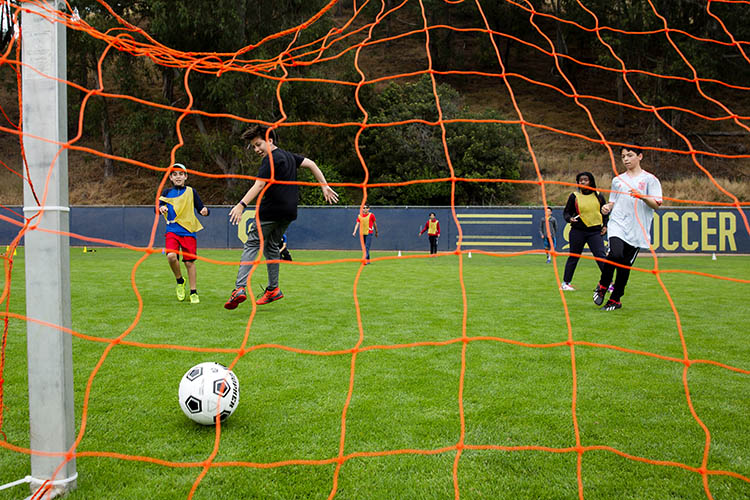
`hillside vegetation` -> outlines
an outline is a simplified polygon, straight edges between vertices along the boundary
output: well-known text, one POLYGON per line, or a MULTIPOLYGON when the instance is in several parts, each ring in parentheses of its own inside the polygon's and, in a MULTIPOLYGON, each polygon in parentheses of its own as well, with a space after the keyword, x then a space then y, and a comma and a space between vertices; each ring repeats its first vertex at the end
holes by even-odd
MULTIPOLYGON (((542 204, 541 177, 548 204, 563 205, 577 171, 592 171, 603 189, 619 167, 617 146, 608 151, 599 138, 619 144, 634 141, 648 147, 643 166, 661 179, 669 203, 732 202, 728 192, 747 202, 750 196, 750 65, 726 40, 749 40, 750 12, 732 4, 712 4, 710 16, 702 4, 684 1, 656 1, 657 13, 645 1, 595 0, 587 3, 601 26, 615 27, 596 32, 594 17, 571 0, 534 1, 536 12, 503 1, 481 6, 425 0, 420 4, 386 1, 386 14, 379 15, 380 6, 366 4, 355 14, 350 3, 340 2, 299 34, 273 38, 274 34, 308 20, 326 3, 291 0, 273 2, 225 1, 175 3, 165 0, 133 0, 112 5, 113 11, 171 50, 169 64, 159 65, 118 38, 102 61, 104 89, 111 97, 93 96, 82 110, 84 93, 69 86, 69 138, 78 135, 78 115, 83 113, 83 129, 77 145, 154 166, 154 170, 75 151, 69 151, 70 204, 152 204, 171 155, 193 170, 213 177, 190 176, 189 181, 209 204, 234 203, 249 182, 232 176, 255 174, 258 164, 239 138, 249 119, 300 124, 279 129, 279 145, 315 159, 331 183, 364 183, 364 161, 371 183, 398 183, 455 176, 513 182, 458 182, 454 198, 458 205, 542 204), (226 72, 202 70, 200 53, 219 53, 226 72), (120 94, 174 108, 169 111, 116 96, 120 94), (400 123, 392 127, 358 128, 367 114, 367 124, 400 123), (192 109, 204 112, 179 118, 192 99, 192 109), (229 55, 252 44, 252 49, 233 58, 229 55), (660 33, 664 18, 673 32, 660 33), (703 80, 693 82, 693 69, 703 80), (437 107, 432 76, 440 103, 437 107)), ((92 90, 100 83, 97 68, 107 43, 73 26, 68 31, 68 80, 92 90)), ((374 204, 449 205, 451 198, 450 182, 368 188, 368 200, 374 204)), ((23 170, 18 135, 0 132, 0 205, 23 204, 23 170)), ((11 129, 18 123, 17 76, 13 64, 0 65, 0 103, 11 129)), ((83 20, 103 33, 120 23, 95 0, 77 2, 83 20)), ((361 187, 339 187, 343 203, 360 203, 361 187)), ((302 203, 313 204, 323 201, 316 188, 302 188, 302 203)), ((145 47, 155 46, 142 32, 127 34, 145 47)))

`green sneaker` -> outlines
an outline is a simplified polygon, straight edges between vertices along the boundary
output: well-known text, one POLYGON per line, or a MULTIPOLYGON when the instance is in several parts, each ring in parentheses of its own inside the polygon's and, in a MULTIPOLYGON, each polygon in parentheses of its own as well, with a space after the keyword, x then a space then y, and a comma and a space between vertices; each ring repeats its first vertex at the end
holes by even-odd
POLYGON ((190 303, 193 304, 197 304, 201 302, 197 293, 191 293, 189 299, 190 297, 190 303))
POLYGON ((184 301, 186 297, 186 293, 185 284, 184 282, 181 284, 177 284, 175 290, 178 301, 184 301))

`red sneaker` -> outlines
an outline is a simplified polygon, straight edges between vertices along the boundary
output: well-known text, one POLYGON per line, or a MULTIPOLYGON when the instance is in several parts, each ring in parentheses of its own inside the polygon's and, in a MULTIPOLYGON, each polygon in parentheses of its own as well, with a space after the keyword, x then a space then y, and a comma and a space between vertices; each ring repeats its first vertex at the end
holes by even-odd
POLYGON ((224 304, 224 308, 230 310, 236 309, 240 303, 244 302, 247 298, 246 293, 244 288, 236 288, 232 293, 229 300, 224 304))
POLYGON ((266 288, 263 294, 258 297, 256 301, 256 305, 263 305, 283 298, 284 296, 280 289, 277 287, 273 289, 266 288))
POLYGON ((601 306, 600 310, 605 311, 613 311, 622 308, 622 304, 620 302, 610 299, 609 299, 607 303, 602 307, 601 306))
POLYGON ((607 287, 602 286, 601 284, 597 283, 597 285, 593 292, 593 301, 597 306, 601 306, 604 301, 605 294, 607 293, 607 287))

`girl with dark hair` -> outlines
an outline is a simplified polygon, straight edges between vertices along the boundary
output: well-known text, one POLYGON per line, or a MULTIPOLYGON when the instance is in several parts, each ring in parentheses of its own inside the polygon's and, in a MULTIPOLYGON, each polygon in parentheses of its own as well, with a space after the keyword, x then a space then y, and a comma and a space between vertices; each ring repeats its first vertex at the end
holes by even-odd
MULTIPOLYGON (((607 203, 604 198, 596 189, 595 177, 589 172, 581 172, 576 177, 576 182, 579 186, 577 191, 573 192, 569 197, 563 212, 564 220, 570 224, 569 241, 569 249, 570 255, 566 262, 561 289, 567 291, 575 290, 571 283, 579 259, 585 245, 588 244, 589 249, 595 257, 603 259, 607 256, 603 238, 607 230, 608 216, 601 213, 601 207, 607 203)), ((596 261, 600 268, 605 264, 600 259, 596 261)))

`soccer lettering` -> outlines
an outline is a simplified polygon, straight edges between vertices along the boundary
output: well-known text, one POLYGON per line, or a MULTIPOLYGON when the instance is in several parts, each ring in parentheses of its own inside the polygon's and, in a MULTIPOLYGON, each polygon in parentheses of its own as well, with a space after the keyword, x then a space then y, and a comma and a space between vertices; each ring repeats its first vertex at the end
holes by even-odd
POLYGON ((666 210, 661 214, 657 214, 654 219, 653 238, 653 246, 657 251, 661 250, 672 252, 716 252, 737 251, 737 213, 732 211, 716 211, 710 210, 690 211, 666 210))

